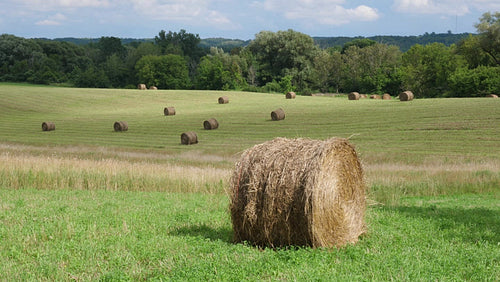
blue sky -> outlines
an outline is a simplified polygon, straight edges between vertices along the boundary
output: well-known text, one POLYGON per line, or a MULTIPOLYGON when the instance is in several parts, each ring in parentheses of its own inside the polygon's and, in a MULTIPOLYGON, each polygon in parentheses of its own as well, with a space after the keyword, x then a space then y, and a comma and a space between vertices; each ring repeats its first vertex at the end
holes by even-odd
POLYGON ((274 31, 292 29, 313 36, 351 36, 398 35, 420 35, 427 32, 445 33, 449 31, 454 33, 475 32, 475 25, 483 13, 500 11, 500 0, 355 0, 351 1, 339 0, 257 0, 241 1, 219 0, 1 0, 0 5, 0 34, 6 33, 27 38, 42 37, 50 38, 67 37, 98 38, 102 36, 112 36, 124 38, 153 38, 160 30, 177 31, 184 28, 187 32, 199 34, 201 38, 218 37, 241 39, 253 39, 258 32, 264 30, 274 31))

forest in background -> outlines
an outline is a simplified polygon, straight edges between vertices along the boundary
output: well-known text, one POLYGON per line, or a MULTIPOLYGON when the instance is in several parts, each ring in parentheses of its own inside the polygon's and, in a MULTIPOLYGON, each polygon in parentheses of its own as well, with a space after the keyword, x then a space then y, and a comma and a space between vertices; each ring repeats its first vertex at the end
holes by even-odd
POLYGON ((115 37, 102 37, 98 39, 28 39, 7 34, 0 35, 0 81, 100 88, 135 88, 137 84, 142 83, 164 89, 240 90, 262 92, 282 92, 295 91, 306 96, 315 92, 344 93, 355 91, 362 93, 389 93, 396 96, 401 90, 412 90, 416 97, 476 97, 491 93, 500 93, 500 13, 484 13, 476 27, 478 34, 425 34, 421 36, 400 37, 396 36, 314 38, 308 35, 292 30, 274 32, 262 31, 251 40, 246 41, 234 39, 215 38, 202 40, 198 35, 181 30, 177 32, 161 30, 154 39, 122 39, 115 37))

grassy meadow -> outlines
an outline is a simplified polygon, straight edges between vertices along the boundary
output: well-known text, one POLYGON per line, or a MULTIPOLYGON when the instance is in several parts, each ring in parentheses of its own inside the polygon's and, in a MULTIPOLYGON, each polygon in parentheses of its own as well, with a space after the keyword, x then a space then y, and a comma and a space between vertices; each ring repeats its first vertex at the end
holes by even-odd
POLYGON ((465 99, 425 99, 408 102, 376 100, 349 101, 346 97, 299 97, 288 101, 284 95, 240 92, 195 91, 80 89, 9 84, 0 84, 0 280, 299 280, 500 280, 500 99, 475 98, 465 99), (260 250, 250 246, 232 244, 227 185, 234 164, 243 150, 276 137, 327 139, 331 137, 349 138, 356 148, 362 161, 368 186, 367 234, 357 244, 339 249, 308 249, 260 250), (180 134, 187 131, 196 131, 199 142, 195 145, 180 145, 180 134), (216 130, 203 130, 203 121, 215 117, 221 126, 216 130), (282 107, 286 114, 285 120, 272 122, 270 112, 282 107), (129 131, 113 132, 114 121, 128 121, 129 131), (45 121, 55 122, 56 131, 43 132, 40 125, 45 121), (163 107, 175 106, 176 116, 163 116, 163 107), (217 104, 219 96, 229 96, 229 104, 217 104))

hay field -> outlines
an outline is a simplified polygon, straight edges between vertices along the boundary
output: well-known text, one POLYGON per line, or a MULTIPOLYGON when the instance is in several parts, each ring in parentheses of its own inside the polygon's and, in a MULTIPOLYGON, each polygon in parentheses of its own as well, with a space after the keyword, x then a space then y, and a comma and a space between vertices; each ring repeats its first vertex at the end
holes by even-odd
POLYGON ((301 97, 286 100, 284 95, 236 92, 111 90, 58 88, 0 83, 0 280, 12 281, 31 280, 181 280, 188 281, 225 280, 332 280, 446 280, 496 281, 500 275, 500 205, 500 101, 492 99, 430 99, 409 101, 364 99, 352 102, 345 97, 301 97), (227 188, 234 164, 244 150, 278 136, 323 139, 334 137, 348 138, 358 151, 367 179, 367 233, 357 244, 334 250, 305 248, 274 250, 262 250, 243 244, 233 245, 227 188), (181 145, 180 134, 189 131, 196 131, 200 143, 193 145, 181 145), (272 122, 270 112, 283 107, 287 119, 272 122), (203 121, 215 117, 219 123, 217 130, 204 130, 203 121), (129 128, 124 132, 115 132, 113 126, 115 121, 126 121, 129 128), (46 121, 55 122, 55 131, 42 131, 41 124, 46 121), (175 106, 176 116, 164 116, 166 106, 175 106), (229 97, 230 103, 218 104, 218 96, 229 97))

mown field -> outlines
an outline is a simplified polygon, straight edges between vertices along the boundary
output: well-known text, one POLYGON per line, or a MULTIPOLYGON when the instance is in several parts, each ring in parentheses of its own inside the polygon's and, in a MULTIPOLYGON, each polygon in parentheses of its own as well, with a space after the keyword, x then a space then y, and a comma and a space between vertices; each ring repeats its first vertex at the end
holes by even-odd
POLYGON ((300 97, 287 101, 283 95, 240 92, 119 90, 81 89, 0 84, 0 280, 133 280, 154 279, 199 280, 499 280, 500 274, 500 99, 427 99, 408 102, 373 100, 348 101, 346 97, 300 97), (232 244, 227 192, 232 166, 244 149, 279 136, 315 138, 346 137, 356 147, 364 166, 368 188, 367 233, 358 244, 338 249, 308 249, 260 250, 251 246, 232 244), (180 134, 187 131, 197 131, 199 144, 188 146, 180 145, 180 134), (216 131, 203 130, 203 120, 215 117, 221 124, 216 131), (284 121, 271 121, 270 112, 281 107, 287 113, 284 121), (128 132, 113 132, 113 122, 128 121, 128 132), (43 132, 40 125, 44 121, 56 122, 56 131, 43 132), (163 107, 175 106, 176 116, 163 116, 163 107), (229 97, 229 104, 219 105, 216 100, 223 95, 229 97))

